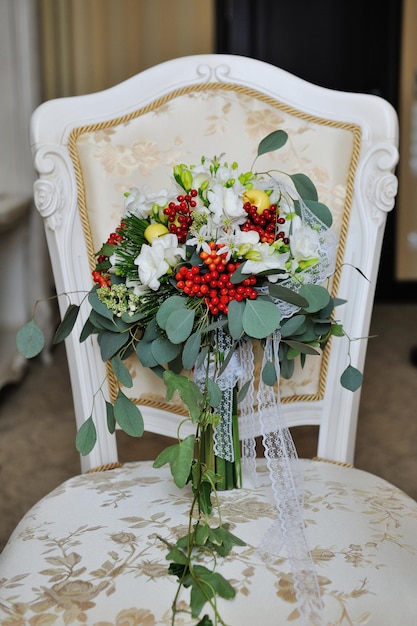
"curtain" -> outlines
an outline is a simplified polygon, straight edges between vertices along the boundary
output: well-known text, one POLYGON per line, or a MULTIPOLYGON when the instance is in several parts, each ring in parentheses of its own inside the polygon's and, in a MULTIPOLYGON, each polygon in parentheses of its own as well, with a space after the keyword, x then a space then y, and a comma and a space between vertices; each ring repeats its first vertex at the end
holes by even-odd
POLYGON ((192 54, 214 52, 214 0, 38 0, 41 43, 43 99, 82 94, 108 88, 146 68, 171 58, 192 54))

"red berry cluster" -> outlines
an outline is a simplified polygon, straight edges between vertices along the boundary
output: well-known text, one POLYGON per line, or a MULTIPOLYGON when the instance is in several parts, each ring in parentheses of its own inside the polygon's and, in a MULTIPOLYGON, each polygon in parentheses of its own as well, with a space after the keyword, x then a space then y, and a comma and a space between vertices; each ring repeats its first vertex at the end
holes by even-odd
POLYGON ((188 232, 192 222, 191 212, 197 205, 195 198, 197 197, 198 193, 196 189, 191 189, 188 194, 177 196, 177 203, 172 201, 163 211, 168 218, 168 223, 169 231, 177 236, 179 243, 185 243, 188 232))
MULTIPOLYGON (((96 269, 92 272, 92 276, 95 283, 99 285, 99 287, 107 286, 111 286, 111 282, 109 274, 105 271, 96 269)), ((115 232, 111 233, 105 243, 113 245, 118 245, 123 239, 122 231, 123 227, 123 223, 122 222, 115 232)), ((110 257, 100 254, 97 258, 97 265, 105 261, 110 257)))
POLYGON ((246 201, 243 207, 248 215, 246 222, 242 225, 241 230, 246 232, 251 230, 258 232, 261 242, 271 244, 277 239, 281 239, 288 245, 289 241, 284 232, 279 230, 279 226, 285 224, 285 218, 279 217, 279 213, 275 204, 271 204, 269 208, 264 210, 261 214, 258 214, 257 207, 246 201))
POLYGON ((235 270, 239 267, 239 263, 226 262, 225 255, 218 255, 215 242, 211 246, 212 253, 201 252, 200 256, 207 267, 195 266, 182 266, 176 274, 177 288, 188 295, 203 298, 213 316, 223 313, 227 314, 230 301, 234 300, 241 301, 247 298, 254 300, 258 294, 254 287, 257 278, 251 274, 238 285, 233 284, 230 279, 235 270))

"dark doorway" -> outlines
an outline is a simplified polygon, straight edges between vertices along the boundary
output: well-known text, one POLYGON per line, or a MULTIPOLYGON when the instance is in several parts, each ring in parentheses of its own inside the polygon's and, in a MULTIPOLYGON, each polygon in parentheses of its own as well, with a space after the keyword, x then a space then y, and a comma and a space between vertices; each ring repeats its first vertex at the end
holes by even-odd
MULTIPOLYGON (((401 42, 402 0, 396 0, 275 0, 216 0, 216 51, 253 57, 276 65, 304 79, 325 87, 340 90, 375 94, 385 98, 398 110, 400 56, 401 42)), ((389 214, 384 242, 376 296, 379 301, 410 300, 410 294, 417 291, 395 280, 395 210, 389 214)))

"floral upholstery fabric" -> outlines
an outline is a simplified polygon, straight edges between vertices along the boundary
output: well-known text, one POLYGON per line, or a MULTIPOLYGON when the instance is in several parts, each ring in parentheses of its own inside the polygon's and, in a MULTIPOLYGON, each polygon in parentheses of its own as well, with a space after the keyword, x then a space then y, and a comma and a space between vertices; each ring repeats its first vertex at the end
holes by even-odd
MULTIPOLYGON (((0 557, 0 625, 5 626, 84 624, 91 626, 150 626, 170 624, 170 608, 177 586, 174 578, 167 575, 166 547, 161 539, 173 542, 186 531, 191 492, 175 488, 166 468, 155 470, 150 462, 128 463, 120 469, 77 476, 67 481, 30 510, 18 526, 0 557)), ((305 526, 316 568, 324 604, 326 625, 414 626, 417 622, 417 504, 402 492, 383 480, 359 470, 324 462, 302 460, 305 526)), ((291 575, 285 552, 273 561, 261 558, 258 549, 264 535, 276 517, 265 463, 260 460, 256 487, 220 493, 224 520, 235 534, 246 542, 246 546, 236 548, 228 558, 219 560, 218 571, 231 581, 238 593, 233 601, 218 601, 221 614, 227 625, 297 623, 297 611, 291 575)), ((192 619, 184 612, 177 623, 190 624, 192 619)), ((189 598, 187 590, 180 598, 185 609, 189 598)))

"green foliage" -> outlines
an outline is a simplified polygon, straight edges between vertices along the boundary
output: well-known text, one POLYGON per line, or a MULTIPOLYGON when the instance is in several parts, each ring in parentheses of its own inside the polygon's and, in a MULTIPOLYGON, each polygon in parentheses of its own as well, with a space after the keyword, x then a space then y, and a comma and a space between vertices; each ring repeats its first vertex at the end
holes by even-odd
POLYGON ((56 331, 53 339, 53 343, 55 344, 59 343, 65 339, 72 331, 78 316, 79 311, 80 307, 74 304, 70 304, 67 310, 61 323, 58 327, 56 331))
POLYGON ((258 157, 262 155, 279 149, 285 145, 288 139, 288 134, 282 130, 274 131, 267 136, 259 143, 258 148, 257 155, 258 157))
POLYGON ((114 416, 116 421, 124 432, 133 437, 142 437, 144 430, 144 424, 142 415, 138 407, 119 389, 117 397, 114 406, 114 416))
POLYGON ((363 381, 363 377, 362 373, 351 365, 349 365, 343 373, 341 377, 340 381, 343 387, 353 392, 360 388, 363 381))
POLYGON ((265 338, 279 328, 281 316, 279 309, 272 301, 263 300, 259 298, 255 300, 246 300, 245 307, 242 317, 242 325, 245 332, 248 336, 257 339, 265 338))
POLYGON ((16 346, 20 353, 26 358, 32 358, 38 355, 43 349, 45 344, 44 335, 34 319, 33 319, 25 325, 17 332, 16 339, 16 346))
POLYGON ((82 425, 78 430, 75 443, 77 451, 82 455, 86 455, 90 453, 96 444, 97 436, 96 428, 94 424, 92 416, 90 416, 82 425))
POLYGON ((185 376, 177 374, 169 370, 164 372, 163 379, 167 390, 166 397, 168 401, 171 400, 175 392, 178 392, 181 398, 187 407, 190 413, 190 418, 193 422, 197 422, 200 418, 204 402, 203 395, 198 385, 185 376))
POLYGON ((156 469, 168 463, 175 483, 179 488, 183 488, 188 481, 194 454, 194 445, 195 439, 194 435, 189 435, 186 439, 164 449, 157 457, 153 464, 156 469))

